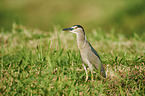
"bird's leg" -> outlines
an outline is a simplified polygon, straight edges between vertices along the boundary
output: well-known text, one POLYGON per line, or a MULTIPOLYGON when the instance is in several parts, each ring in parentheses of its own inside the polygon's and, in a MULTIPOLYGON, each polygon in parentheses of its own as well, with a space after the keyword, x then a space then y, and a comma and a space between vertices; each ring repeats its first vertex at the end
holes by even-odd
POLYGON ((91 70, 91 81, 95 81, 93 79, 93 70, 91 70))
POLYGON ((86 74, 86 82, 88 79, 88 73, 85 65, 83 64, 85 63, 82 64, 85 70, 86 74))
POLYGON ((89 63, 88 65, 91 72, 91 81, 95 81, 93 79, 93 66, 89 63))

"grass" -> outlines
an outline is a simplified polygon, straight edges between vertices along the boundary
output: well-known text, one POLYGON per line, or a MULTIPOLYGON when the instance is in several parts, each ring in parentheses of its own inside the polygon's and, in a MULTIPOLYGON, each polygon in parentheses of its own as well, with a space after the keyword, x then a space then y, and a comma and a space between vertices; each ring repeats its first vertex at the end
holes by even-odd
POLYGON ((84 0, 78 0, 80 1, 74 0, 69 0, 58 1, 48 0, 44 2, 40 0, 23 0, 25 1, 20 0, 16 0, 15 2, 12 0, 6 1, 8 0, 1 0, 0 7, 0 30, 3 28, 9 30, 11 30, 12 26, 11 26, 13 22, 16 22, 17 24, 21 24, 25 26, 36 28, 38 28, 44 30, 52 31, 53 29, 53 25, 60 25, 63 27, 67 26, 71 26, 73 24, 80 24, 84 26, 88 31, 92 31, 92 28, 100 27, 104 29, 103 30, 107 31, 113 28, 122 33, 128 35, 132 35, 132 32, 137 32, 141 34, 145 32, 145 2, 144 0, 132 0, 132 2, 125 0, 102 0, 104 1, 98 0, 90 0, 92 1, 84 0))
POLYGON ((103 78, 94 73, 95 79, 92 83, 91 79, 89 74, 89 80, 85 83, 85 70, 83 69, 79 51, 78 51, 76 43, 76 38, 74 34, 65 32, 62 32, 60 28, 55 28, 54 32, 44 32, 40 30, 36 29, 28 29, 22 26, 18 26, 14 25, 11 32, 5 32, 1 31, 0 38, 1 42, 0 55, 0 68, 1 72, 0 87, 0 95, 62 95, 64 96, 69 95, 117 95, 115 96, 122 95, 120 96, 129 95, 144 95, 145 73, 145 56, 145 40, 144 38, 145 34, 139 35, 135 33, 133 37, 128 38, 124 35, 118 33, 117 36, 113 30, 109 33, 103 31, 99 29, 97 31, 95 30, 90 33, 86 32, 88 39, 96 50, 97 50, 102 60, 104 66, 107 73, 107 78, 103 78))

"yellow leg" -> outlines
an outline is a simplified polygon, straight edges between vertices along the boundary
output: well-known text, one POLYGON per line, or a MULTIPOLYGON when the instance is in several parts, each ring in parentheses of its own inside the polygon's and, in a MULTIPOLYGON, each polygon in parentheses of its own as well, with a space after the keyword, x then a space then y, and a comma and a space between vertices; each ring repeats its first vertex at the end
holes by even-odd
POLYGON ((88 81, 88 74, 86 74, 86 80, 84 81, 88 81))
POLYGON ((91 69, 91 81, 95 81, 93 79, 93 71, 91 69))
POLYGON ((86 82, 88 79, 88 75, 86 67, 84 64, 82 64, 85 70, 86 76, 86 80, 85 78, 86 82))
POLYGON ((92 64, 88 63, 89 68, 91 72, 91 81, 95 81, 93 79, 93 68, 92 64))

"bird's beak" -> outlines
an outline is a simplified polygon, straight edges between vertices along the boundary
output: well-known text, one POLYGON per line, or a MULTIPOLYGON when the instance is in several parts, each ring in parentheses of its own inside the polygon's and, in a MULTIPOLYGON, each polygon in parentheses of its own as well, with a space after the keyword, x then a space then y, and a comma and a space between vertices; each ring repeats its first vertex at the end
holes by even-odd
POLYGON ((64 31, 72 31, 74 29, 71 27, 69 28, 61 29, 64 31))

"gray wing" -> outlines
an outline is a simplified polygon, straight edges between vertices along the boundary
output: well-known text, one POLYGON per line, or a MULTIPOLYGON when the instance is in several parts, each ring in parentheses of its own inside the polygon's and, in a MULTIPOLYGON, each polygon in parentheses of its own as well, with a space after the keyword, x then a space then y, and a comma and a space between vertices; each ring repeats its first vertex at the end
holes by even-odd
POLYGON ((90 46, 92 51, 100 60, 101 62, 101 59, 97 52, 95 50, 91 45, 89 42, 88 42, 90 46))
POLYGON ((103 75, 103 77, 106 77, 106 75, 105 71, 101 62, 101 58, 100 57, 93 47, 92 47, 90 43, 88 42, 91 48, 92 53, 91 51, 92 55, 89 56, 89 59, 91 63, 95 68, 100 69, 101 75, 103 75))

